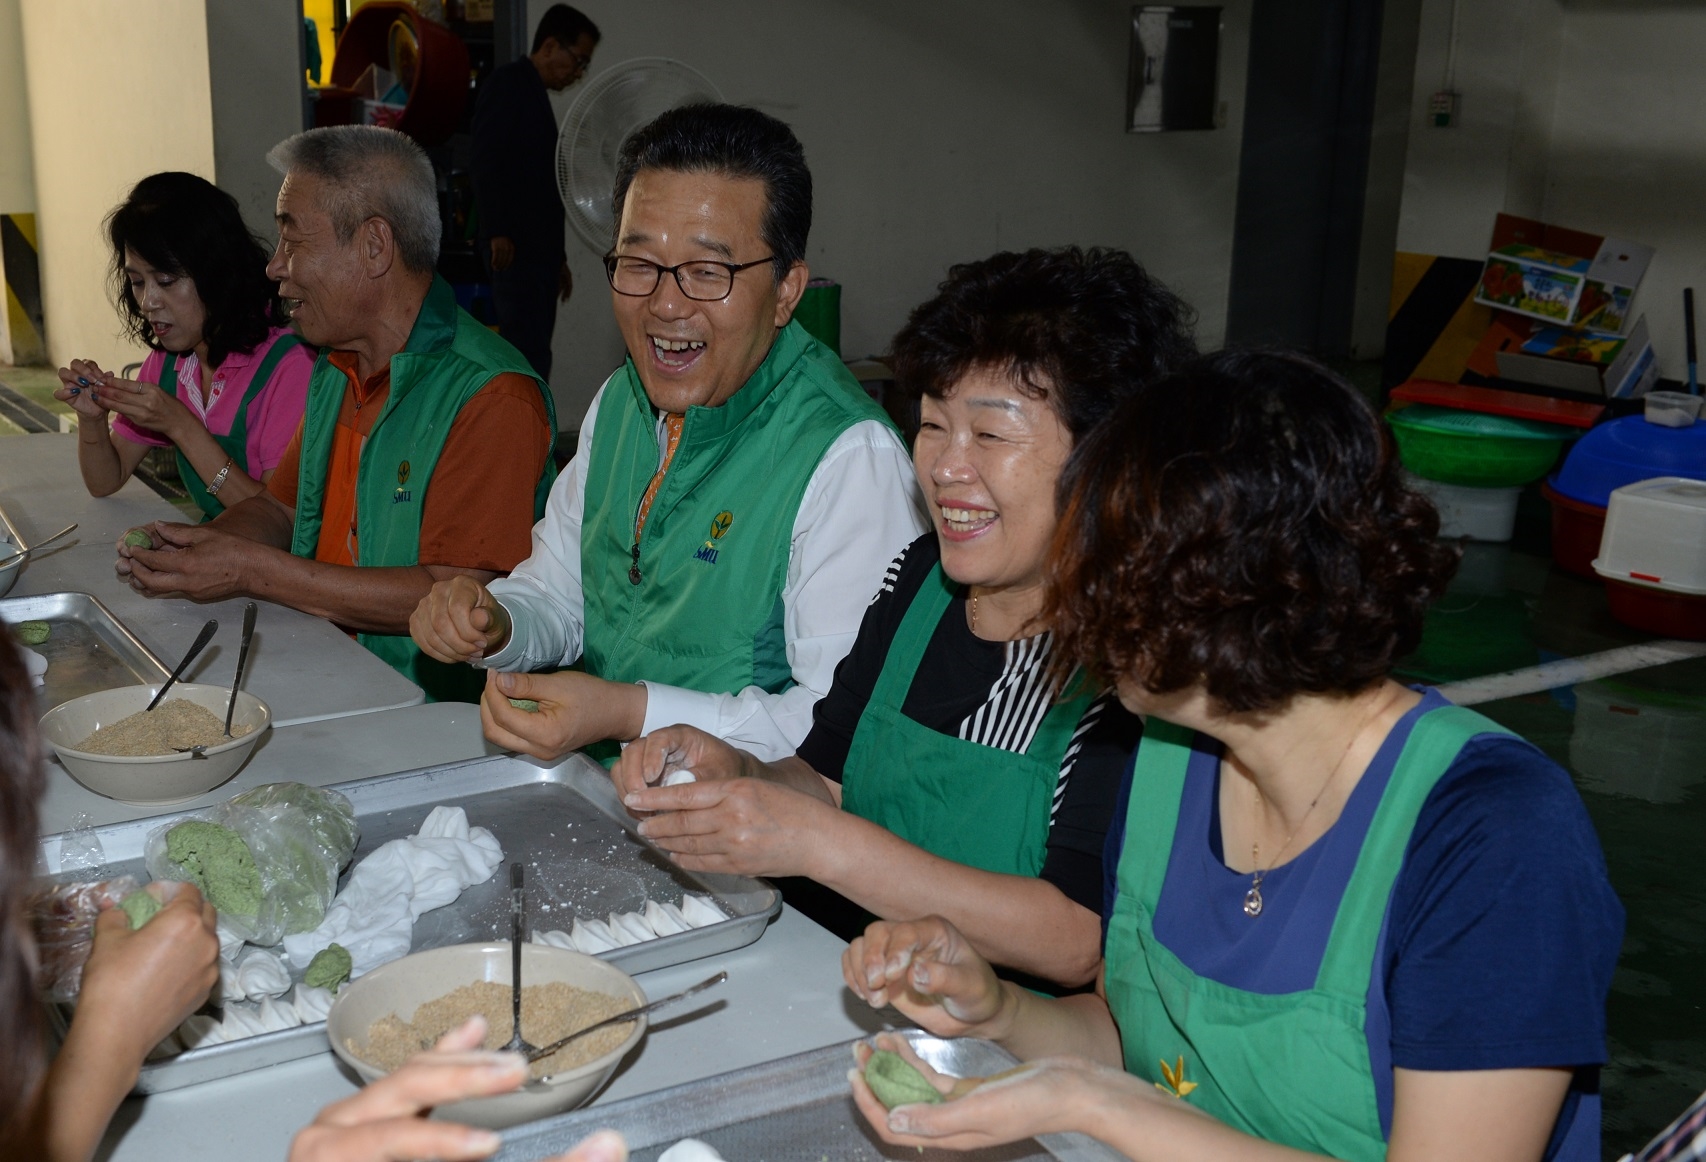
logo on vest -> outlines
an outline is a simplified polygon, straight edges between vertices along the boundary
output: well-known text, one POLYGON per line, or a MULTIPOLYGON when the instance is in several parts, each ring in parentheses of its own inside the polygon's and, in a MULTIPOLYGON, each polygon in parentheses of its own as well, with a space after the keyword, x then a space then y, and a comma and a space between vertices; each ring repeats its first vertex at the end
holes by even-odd
POLYGON ((392 504, 404 503, 412 500, 412 491, 405 487, 409 478, 411 470, 410 463, 407 459, 400 461, 397 470, 398 487, 393 491, 392 504))
POLYGON ((694 559, 715 565, 720 552, 716 545, 728 532, 734 518, 732 513, 725 510, 716 515, 710 524, 710 537, 694 554, 694 559))

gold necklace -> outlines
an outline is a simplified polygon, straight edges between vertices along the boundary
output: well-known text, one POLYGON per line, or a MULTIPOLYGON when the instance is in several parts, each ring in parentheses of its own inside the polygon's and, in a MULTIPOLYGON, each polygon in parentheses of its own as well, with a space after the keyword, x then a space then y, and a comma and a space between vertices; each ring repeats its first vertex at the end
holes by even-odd
MULTIPOLYGON (((1296 826, 1286 838, 1267 869, 1260 867, 1259 841, 1252 841, 1252 862, 1255 866, 1250 887, 1245 894, 1242 911, 1252 919, 1261 916, 1264 906, 1261 885, 1268 871, 1279 862, 1310 817, 1314 809, 1340 772, 1351 750, 1378 712, 1378 707, 1364 718, 1350 738, 1337 761, 1296 826)), ((1257 795, 1259 808, 1266 804, 1259 784, 1252 780, 1257 795)))
POLYGON ((971 630, 975 633, 977 627, 978 613, 978 596, 974 593, 971 597, 970 603, 971 625, 971 630))

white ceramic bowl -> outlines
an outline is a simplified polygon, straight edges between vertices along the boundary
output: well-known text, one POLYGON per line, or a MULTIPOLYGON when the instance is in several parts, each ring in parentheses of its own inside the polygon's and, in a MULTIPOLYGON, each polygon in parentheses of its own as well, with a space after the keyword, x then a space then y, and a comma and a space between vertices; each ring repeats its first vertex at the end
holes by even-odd
MULTIPOLYGON (((66 702, 43 715, 40 726, 43 737, 51 744, 65 767, 78 782, 99 794, 128 803, 159 804, 179 802, 202 795, 229 780, 244 765, 272 721, 269 707, 253 695, 238 691, 232 729, 251 727, 249 733, 207 749, 202 759, 187 754, 129 757, 98 755, 74 748, 95 730, 144 710, 159 686, 132 686, 101 691, 66 702)), ((229 687, 179 682, 167 692, 166 701, 181 698, 203 706, 223 720, 229 693, 229 687)))
MULTIPOLYGON (((0 565, 0 597, 4 597, 10 590, 27 562, 23 558, 4 565, 0 565)), ((21 551, 17 545, 7 538, 3 531, 0 531, 0 560, 4 560, 21 551)))
MULTIPOLYGON (((389 1014, 411 1021, 418 1006, 443 996, 464 985, 485 981, 509 985, 512 954, 508 943, 472 943, 414 953, 365 974, 341 989, 327 1016, 327 1034, 333 1051, 367 1083, 381 1078, 385 1071, 359 1058, 348 1047, 349 1040, 364 1045, 372 1023, 389 1014)), ((642 1015, 621 1045, 593 1061, 512 1092, 436 1107, 434 1118, 499 1129, 577 1108, 595 1094, 644 1035, 648 1024, 642 1015)), ((627 973, 591 955, 530 943, 523 946, 523 986, 557 982, 618 997, 626 1007, 646 1004, 646 995, 627 973)))

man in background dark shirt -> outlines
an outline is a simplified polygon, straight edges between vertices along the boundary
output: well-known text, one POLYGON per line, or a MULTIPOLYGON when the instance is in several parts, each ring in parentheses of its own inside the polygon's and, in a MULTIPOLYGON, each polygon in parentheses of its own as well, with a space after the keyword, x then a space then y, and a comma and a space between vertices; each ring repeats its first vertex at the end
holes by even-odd
POLYGON ((564 212, 556 186, 555 157, 558 131, 548 92, 564 90, 584 75, 600 37, 599 29, 581 12, 561 3, 548 9, 537 26, 531 54, 494 70, 482 87, 473 121, 472 172, 482 252, 491 273, 494 311, 500 335, 520 350, 541 377, 548 379, 552 360, 551 342, 559 299, 567 302, 573 286, 564 248, 564 212))

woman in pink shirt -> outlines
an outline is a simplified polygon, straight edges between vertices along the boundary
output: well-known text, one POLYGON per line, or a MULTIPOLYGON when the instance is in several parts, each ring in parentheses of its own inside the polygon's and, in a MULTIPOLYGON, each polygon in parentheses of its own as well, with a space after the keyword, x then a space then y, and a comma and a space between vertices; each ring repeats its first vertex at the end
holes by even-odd
POLYGON ((134 382, 106 372, 92 361, 76 360, 58 372, 62 384, 55 397, 69 402, 79 417, 79 461, 85 483, 94 496, 108 495, 122 487, 150 447, 175 447, 180 478, 208 518, 262 490, 301 421, 314 357, 288 328, 275 283, 266 276, 267 247, 246 227, 234 198, 191 173, 165 172, 142 179, 107 221, 118 307, 128 333, 153 349, 134 382))

